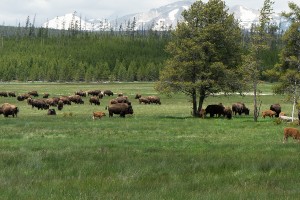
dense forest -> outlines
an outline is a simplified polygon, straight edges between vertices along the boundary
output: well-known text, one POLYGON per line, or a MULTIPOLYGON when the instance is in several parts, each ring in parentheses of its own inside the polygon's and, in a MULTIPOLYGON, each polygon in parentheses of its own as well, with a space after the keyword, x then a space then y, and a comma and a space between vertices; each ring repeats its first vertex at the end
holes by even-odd
MULTIPOLYGON (((172 33, 168 31, 159 32, 151 30, 134 31, 130 29, 118 32, 108 31, 93 32, 81 31, 77 28, 66 30, 54 30, 46 28, 36 28, 28 22, 25 27, 14 27, 0 26, 0 81, 25 81, 74 82, 83 81, 87 82, 104 81, 155 81, 159 79, 159 72, 164 66, 164 62, 169 56, 165 51, 165 47, 172 37, 172 33)), ((263 69, 271 69, 278 60, 278 54, 282 48, 281 37, 276 28, 274 28, 273 41, 272 48, 266 51, 261 55, 263 59, 263 69)), ((251 31, 242 31, 243 37, 242 41, 245 53, 247 53, 249 38, 251 34, 251 31)), ((262 79, 268 79, 262 73, 262 79)))

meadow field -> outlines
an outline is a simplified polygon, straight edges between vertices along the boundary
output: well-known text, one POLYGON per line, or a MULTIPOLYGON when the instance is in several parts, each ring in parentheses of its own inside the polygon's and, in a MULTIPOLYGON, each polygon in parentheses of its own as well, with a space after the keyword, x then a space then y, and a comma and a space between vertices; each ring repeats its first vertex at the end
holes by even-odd
MULTIPOLYGON (((239 101, 243 101, 250 110, 250 115, 234 116, 232 120, 221 118, 209 118, 203 119, 191 117, 191 100, 182 94, 177 94, 171 97, 159 94, 153 89, 154 83, 109 83, 87 84, 35 83, 1 83, 0 91, 13 91, 20 95, 36 89, 40 94, 47 92, 50 96, 73 95, 76 91, 96 89, 104 90, 109 89, 116 93, 124 93, 132 102, 134 114, 125 118, 104 116, 101 120, 92 120, 92 111, 106 111, 105 107, 112 97, 103 97, 100 106, 89 105, 88 97, 84 97, 85 104, 73 104, 65 107, 54 116, 48 116, 46 110, 33 109, 25 102, 20 102, 14 97, 0 97, 0 104, 7 102, 15 104, 21 109, 17 118, 0 116, 0 199, 181 199, 298 199, 300 194, 300 144, 291 139, 283 145, 283 127, 297 127, 297 125, 285 122, 279 123, 270 118, 261 118, 255 123, 253 119, 253 97, 234 95, 227 96, 219 95, 207 98, 204 106, 221 102, 226 106, 239 101), (137 92, 144 96, 157 95, 161 97, 162 105, 141 105, 134 97, 137 92)), ((261 84, 262 94, 258 99, 262 101, 261 110, 269 109, 271 104, 280 103, 283 111, 290 115, 293 104, 284 101, 284 96, 272 95, 271 84, 261 84)))

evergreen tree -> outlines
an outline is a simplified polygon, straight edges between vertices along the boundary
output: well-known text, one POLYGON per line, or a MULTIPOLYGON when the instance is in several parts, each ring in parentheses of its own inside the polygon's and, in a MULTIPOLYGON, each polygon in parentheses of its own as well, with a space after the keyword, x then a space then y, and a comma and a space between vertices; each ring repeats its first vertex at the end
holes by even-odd
POLYGON ((224 2, 220 0, 209 0, 206 4, 199 0, 192 4, 190 8, 182 13, 184 21, 179 23, 175 31, 173 31, 172 41, 167 45, 166 50, 170 54, 171 58, 167 60, 166 64, 160 75, 160 80, 156 86, 156 89, 161 92, 182 92, 192 98, 192 112, 193 116, 198 116, 199 111, 202 107, 204 101, 210 94, 220 92, 232 92, 239 89, 238 79, 233 72, 236 69, 241 57, 241 31, 237 22, 232 14, 228 14, 228 10, 224 2), (197 98, 199 98, 199 103, 197 106, 197 98), (227 79, 229 75, 231 79, 227 79))

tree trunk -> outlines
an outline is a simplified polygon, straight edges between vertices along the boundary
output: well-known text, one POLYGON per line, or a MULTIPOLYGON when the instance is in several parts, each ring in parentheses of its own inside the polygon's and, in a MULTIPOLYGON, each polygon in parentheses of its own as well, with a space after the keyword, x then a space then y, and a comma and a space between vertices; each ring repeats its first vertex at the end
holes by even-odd
POLYGON ((257 107, 257 84, 255 80, 253 85, 254 89, 254 122, 257 122, 258 118, 257 107))
POLYGON ((199 101, 198 110, 198 114, 199 114, 202 108, 204 100, 205 100, 205 90, 201 89, 200 90, 199 94, 200 93, 199 101))
POLYGON ((191 109, 193 109, 192 113, 193 111, 193 116, 196 117, 200 116, 199 115, 199 113, 197 111, 197 100, 196 89, 193 88, 192 91, 192 100, 193 108, 191 109))

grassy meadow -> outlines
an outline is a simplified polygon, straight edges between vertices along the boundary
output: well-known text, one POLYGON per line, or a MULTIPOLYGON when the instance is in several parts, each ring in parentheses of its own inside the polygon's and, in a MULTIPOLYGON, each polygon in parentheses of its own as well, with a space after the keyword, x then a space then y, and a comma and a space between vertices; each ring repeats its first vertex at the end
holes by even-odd
MULTIPOLYGON (((0 97, 0 103, 9 102, 17 105, 20 110, 17 118, 0 116, 0 199, 195 199, 298 199, 300 194, 300 152, 300 145, 291 139, 283 145, 283 128, 289 126, 298 127, 285 122, 276 124, 274 119, 260 117, 256 124, 253 120, 253 97, 236 95, 226 96, 216 96, 207 98, 204 106, 222 102, 226 107, 237 101, 243 101, 250 110, 250 116, 237 116, 230 120, 222 118, 192 118, 191 113, 191 104, 186 96, 180 94, 170 97, 158 94, 153 88, 153 83, 62 84, 24 83, 1 83, 0 91, 14 91, 19 95, 35 89, 41 94, 48 92, 50 96, 71 95, 80 90, 98 89, 102 90, 109 89, 116 93, 127 95, 133 104, 134 114, 123 118, 116 116, 111 118, 107 116, 99 120, 92 120, 92 111, 104 111, 111 97, 103 97, 100 106, 89 105, 88 97, 84 98, 86 104, 65 106, 61 112, 56 110, 57 116, 47 116, 45 110, 32 109, 26 102, 18 102, 15 97, 0 97), (157 95, 161 97, 162 105, 140 105, 134 97, 137 92, 144 96, 157 95)), ((292 109, 291 103, 285 102, 283 96, 271 95, 271 84, 262 84, 261 89, 264 94, 258 98, 262 101, 261 110, 268 109, 271 104, 280 103, 283 109, 289 116, 292 109)))

